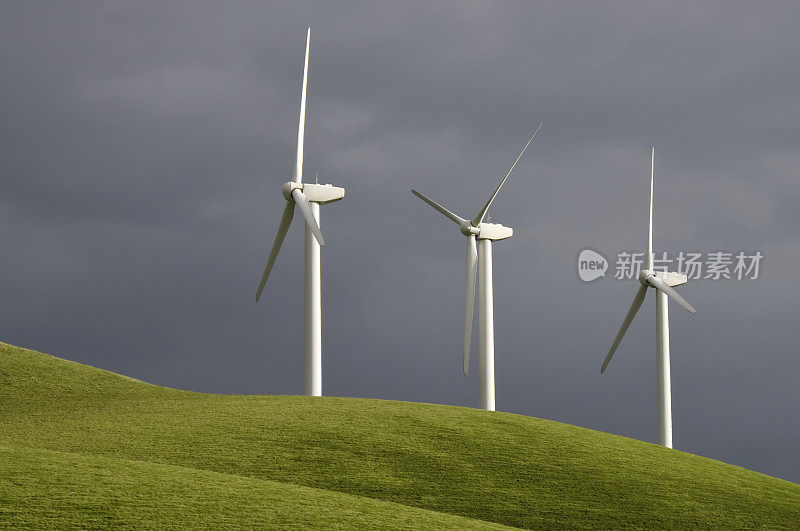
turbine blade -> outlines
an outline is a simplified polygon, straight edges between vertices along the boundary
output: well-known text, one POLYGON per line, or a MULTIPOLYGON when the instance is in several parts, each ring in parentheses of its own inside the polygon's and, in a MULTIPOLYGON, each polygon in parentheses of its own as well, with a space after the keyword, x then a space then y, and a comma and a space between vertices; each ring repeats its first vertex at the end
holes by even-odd
POLYGON ((654 177, 654 147, 653 145, 651 155, 651 171, 650 194, 649 221, 647 252, 647 269, 652 272, 654 259, 652 240, 653 242, 653 199, 654 177))
POLYGON ((646 279, 648 283, 662 292, 692 314, 696 313, 695 308, 689 303, 673 288, 660 279, 650 274, 646 279))
POLYGON ((305 219, 307 225, 310 229, 320 245, 320 246, 324 246, 325 242, 318 224, 311 207, 309 200, 299 189, 295 188, 291 194, 301 213, 305 219))
POLYGON ((263 292, 266 283, 288 230, 293 218, 294 212, 294 203, 287 200, 278 230, 273 243, 266 266, 257 289, 256 299, 257 303, 263 292))
POLYGON ((529 145, 540 129, 543 122, 541 122, 530 138, 516 159, 487 202, 471 221, 471 224, 476 227, 482 222, 491 204, 504 184, 529 145))
POLYGON ((626 332, 643 302, 648 288, 646 285, 641 285, 636 294, 633 301, 608 354, 605 358, 601 367, 601 374, 605 371, 626 332))
POLYGON ((297 141, 296 163, 294 173, 293 181, 298 183, 302 182, 303 161, 304 151, 304 132, 305 126, 306 104, 307 83, 310 46, 310 26, 307 33, 307 42, 305 56, 303 80, 302 84, 300 116, 299 121, 297 141))
POLYGON ((463 365, 465 377, 469 371, 470 351, 470 346, 472 331, 476 281, 477 265, 478 257, 477 253, 476 236, 470 233, 467 240, 466 281, 466 301, 465 324, 464 347, 464 356, 463 365))
POLYGON ((413 194, 421 199, 429 205, 459 225, 465 222, 466 220, 448 210, 434 201, 428 198, 422 194, 412 189, 413 194))

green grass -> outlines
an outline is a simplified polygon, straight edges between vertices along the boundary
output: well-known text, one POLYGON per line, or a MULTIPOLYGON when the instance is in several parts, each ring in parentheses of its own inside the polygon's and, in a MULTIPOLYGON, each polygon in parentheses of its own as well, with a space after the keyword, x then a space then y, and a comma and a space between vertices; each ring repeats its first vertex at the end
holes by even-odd
POLYGON ((800 486, 730 465, 635 440, 535 418, 447 406, 362 399, 210 395, 169 389, 0 343, 0 519, 25 525, 62 527, 74 520, 79 525, 168 526, 173 525, 274 526, 281 522, 296 526, 458 528, 496 523, 520 527, 617 527, 664 528, 703 527, 800 529, 800 486))
POLYGON ((502 529, 499 525, 347 494, 240 476, 174 466, 89 455, 0 446, 0 522, 5 526, 30 526, 38 528, 93 527, 128 527, 160 529, 166 527, 293 527, 322 528, 383 527, 389 529, 401 527, 502 529))

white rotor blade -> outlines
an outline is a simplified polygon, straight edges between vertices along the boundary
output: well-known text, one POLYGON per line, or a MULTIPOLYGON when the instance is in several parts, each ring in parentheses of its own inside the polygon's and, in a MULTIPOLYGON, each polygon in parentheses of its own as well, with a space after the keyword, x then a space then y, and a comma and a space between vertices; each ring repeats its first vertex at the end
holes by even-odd
POLYGON ((294 203, 291 201, 287 201, 271 251, 265 269, 263 273, 257 290, 256 301, 260 299, 266 283, 277 256, 293 218, 294 210, 294 203))
POLYGON ((616 337, 609 352, 603 362, 601 369, 601 374, 605 371, 621 341, 642 304, 649 286, 641 285, 637 292, 633 301, 616 337))
POLYGON ((311 230, 321 247, 324 246, 325 242, 312 210, 308 198, 299 189, 295 188, 291 194, 301 213, 305 219, 307 225, 311 230))
POLYGON ((465 222, 466 220, 455 214, 417 191, 412 189, 412 193, 421 199, 435 209, 459 225, 465 222))
POLYGON ((476 227, 481 223, 487 212, 491 204, 504 184, 529 145, 540 129, 543 122, 541 122, 522 150, 506 174, 489 199, 483 207, 475 216, 471 221, 471 224, 476 227))
POLYGON ((470 345, 472 332, 476 279, 478 257, 477 253, 476 236, 470 233, 467 240, 466 281, 466 305, 465 320, 464 353, 463 365, 465 377, 469 371, 470 351, 470 345))
POLYGON ((307 43, 305 55, 304 70, 301 97, 301 105, 297 141, 296 163, 295 168, 293 181, 298 183, 302 182, 303 161, 304 149, 304 132, 305 124, 306 104, 307 82, 310 47, 310 26, 307 33, 307 43))
POLYGON ((696 313, 695 308, 689 303, 673 288, 660 279, 652 275, 649 275, 646 280, 651 285, 661 291, 666 295, 692 314, 696 313))
POLYGON ((654 259, 652 240, 653 242, 653 198, 654 176, 654 145, 651 154, 651 171, 650 194, 649 223, 647 251, 647 269, 652 271, 654 259))

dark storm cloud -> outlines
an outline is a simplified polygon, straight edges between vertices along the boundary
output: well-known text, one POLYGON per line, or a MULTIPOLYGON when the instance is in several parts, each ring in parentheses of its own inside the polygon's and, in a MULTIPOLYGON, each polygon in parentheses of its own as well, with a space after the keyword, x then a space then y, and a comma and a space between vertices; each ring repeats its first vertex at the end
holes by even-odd
POLYGON ((464 243, 455 226, 409 194, 414 186, 464 216, 473 215, 540 120, 545 125, 489 214, 515 229, 515 237, 494 247, 498 408, 652 440, 655 432, 654 308, 648 300, 606 375, 598 368, 635 290, 635 283, 604 279, 588 285, 578 281, 574 263, 579 249, 590 247, 608 254, 645 246, 649 146, 656 144, 655 245, 666 250, 761 250, 766 257, 759 281, 693 281, 682 289, 699 313, 671 312, 675 447, 798 481, 800 472, 794 453, 800 360, 794 338, 800 289, 793 275, 800 256, 800 180, 797 176, 800 121, 797 8, 778 4, 500 3, 219 3, 175 2, 36 4, 6 1, 0 4, 0 157, 4 169, 0 209, 2 339, 162 384, 203 391, 241 393, 297 393, 301 391, 302 227, 293 226, 259 306, 254 292, 282 210, 280 184, 289 178, 293 159, 305 26, 313 26, 305 175, 347 188, 345 200, 322 208, 325 394, 475 405, 477 378, 460 374, 464 243))

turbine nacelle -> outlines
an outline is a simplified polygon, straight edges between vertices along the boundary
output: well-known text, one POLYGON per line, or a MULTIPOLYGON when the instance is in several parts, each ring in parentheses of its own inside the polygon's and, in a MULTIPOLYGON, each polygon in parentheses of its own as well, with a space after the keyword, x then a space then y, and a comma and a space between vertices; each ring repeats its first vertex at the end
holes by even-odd
POLYGON ((653 271, 644 269, 639 272, 638 279, 642 285, 651 286, 647 279, 651 275, 659 279, 664 281, 668 286, 672 287, 681 285, 687 283, 688 279, 687 275, 682 274, 675 272, 671 272, 653 271))
POLYGON ((513 229, 499 224, 482 222, 477 227, 473 226, 468 219, 460 224, 460 232, 466 236, 474 235, 478 239, 486 239, 496 241, 510 238, 513 234, 513 229))
POLYGON ((293 200, 292 195, 293 191, 297 189, 303 193, 307 198, 309 202, 313 202, 321 204, 325 204, 341 200, 345 194, 345 189, 328 184, 314 184, 290 181, 283 184, 281 190, 283 195, 287 201, 293 200))
POLYGON ((500 224, 488 223, 482 223, 478 226, 480 231, 477 237, 480 241, 482 239, 496 241, 510 238, 513 234, 513 229, 509 227, 506 227, 500 224))

